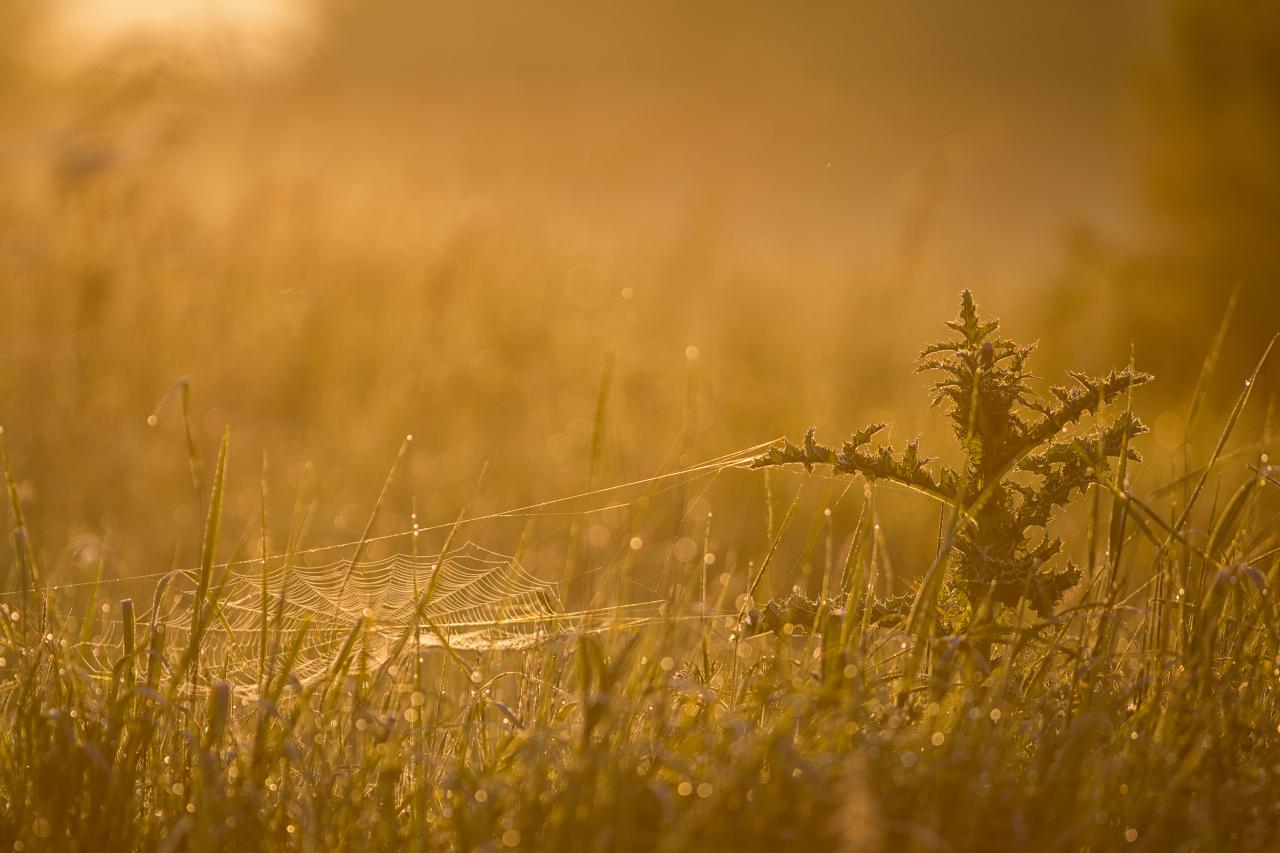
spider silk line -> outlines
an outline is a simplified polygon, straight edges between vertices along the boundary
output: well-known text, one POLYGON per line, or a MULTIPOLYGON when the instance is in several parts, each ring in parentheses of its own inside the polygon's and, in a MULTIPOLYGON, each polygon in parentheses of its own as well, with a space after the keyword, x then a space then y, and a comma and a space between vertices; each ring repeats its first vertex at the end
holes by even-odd
MULTIPOLYGON (((212 568, 221 569, 249 565, 260 565, 265 561, 302 556, 350 547, 401 538, 489 520, 566 515, 583 515, 631 506, 633 500, 601 507, 555 512, 537 512, 545 508, 675 478, 709 471, 717 474, 726 469, 740 467, 748 463, 761 451, 777 443, 781 438, 771 440, 679 470, 493 513, 462 519, 458 521, 421 526, 365 539, 312 547, 283 554, 213 563, 212 568)), ((122 577, 64 583, 42 587, 43 593, 86 587, 156 579, 171 575, 198 573, 199 568, 186 568, 122 577)), ((19 595, 20 591, 0 591, 0 599, 19 595)))

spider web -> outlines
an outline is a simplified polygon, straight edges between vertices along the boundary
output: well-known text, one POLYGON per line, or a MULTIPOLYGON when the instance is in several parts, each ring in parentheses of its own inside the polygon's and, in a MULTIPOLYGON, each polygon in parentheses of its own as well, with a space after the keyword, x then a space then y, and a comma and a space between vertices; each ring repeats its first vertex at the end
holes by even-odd
MULTIPOLYGON (((290 672, 303 684, 324 677, 349 642, 355 659, 368 666, 406 662, 426 648, 447 648, 457 653, 518 650, 571 637, 643 625, 663 618, 669 608, 663 600, 570 611, 563 608, 556 584, 536 578, 512 558, 469 543, 444 555, 419 556, 399 554, 380 559, 300 564, 276 558, 256 566, 228 566, 210 621, 201 638, 201 667, 210 675, 233 684, 250 687, 259 683, 264 665, 271 668, 296 639, 298 651, 290 672), (262 648, 265 611, 267 648, 262 648)), ((137 644, 144 649, 148 641, 148 620, 164 627, 166 659, 171 663, 190 642, 196 592, 192 572, 178 573, 180 587, 166 596, 158 611, 138 619, 137 644)), ((108 636, 94 646, 111 650, 117 638, 108 636)), ((113 635, 121 632, 120 620, 108 620, 113 635)), ((108 670, 113 662, 109 656, 98 663, 108 670)))
MULTIPOLYGON (((565 611, 555 583, 541 580, 524 569, 517 560, 470 542, 443 555, 396 554, 385 558, 320 561, 323 554, 388 541, 454 527, 462 521, 369 536, 360 541, 314 546, 283 556, 234 560, 213 565, 213 606, 199 642, 200 680, 219 679, 253 693, 266 672, 279 672, 286 662, 289 676, 305 684, 333 675, 334 661, 343 657, 357 667, 400 666, 428 648, 445 648, 456 657, 527 648, 615 630, 708 616, 704 607, 694 614, 678 614, 679 602, 661 599, 565 611)), ((170 669, 190 646, 199 570, 190 569, 103 580, 66 582, 45 588, 50 592, 145 580, 158 580, 155 612, 137 614, 135 626, 136 667, 170 669), (148 653, 157 627, 163 639, 159 655, 148 653)), ((704 479, 713 481, 723 470, 745 466, 776 439, 673 472, 466 519, 467 525, 496 519, 578 516, 632 505, 636 497, 605 505, 570 506, 646 486, 650 497, 704 479)), ((78 646, 83 661, 103 676, 122 664, 124 621, 101 617, 102 634, 78 646)), ((18 593, 4 591, 0 601, 18 593)))

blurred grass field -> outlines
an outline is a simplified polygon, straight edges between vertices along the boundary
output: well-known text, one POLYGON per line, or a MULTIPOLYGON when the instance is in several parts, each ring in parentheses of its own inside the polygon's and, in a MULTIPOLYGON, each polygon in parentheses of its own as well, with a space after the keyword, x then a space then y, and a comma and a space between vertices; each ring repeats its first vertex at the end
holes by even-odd
MULTIPOLYGON (((14 504, 6 602, 38 572, 49 636, 28 635, 29 608, 8 633, 4 717, 25 727, 5 745, 0 834, 31 850, 84 844, 68 815, 128 847, 197 850, 248 837, 272 846, 643 849, 704 844, 752 828, 741 843, 907 849, 1265 848, 1275 843, 1273 654, 1272 408, 1280 367, 1265 364, 1237 421, 1231 407, 1275 330, 1280 256, 1269 230, 1280 203, 1273 152, 1280 137, 1280 20, 1263 3, 1216 11, 1194 3, 1103 8, 837 4, 787 11, 756 3, 632 8, 317 4, 71 4, 57 13, 21 1, 0 10, 0 243, 0 415, 14 504), (842 638, 846 667, 822 673, 831 631, 745 642, 727 622, 754 571, 772 555, 755 604, 827 590, 869 518, 876 596, 911 594, 939 548, 940 508, 903 491, 794 470, 751 471, 717 464, 817 424, 827 438, 887 420, 890 442, 941 445, 949 429, 911 365, 965 287, 1015 340, 1040 340, 1035 370, 1049 382, 1130 362, 1158 377, 1133 403, 1152 430, 1124 487, 1175 522, 1203 465, 1216 461, 1179 547, 1133 532, 1123 600, 1077 598, 1083 616, 1047 639, 1021 614, 1007 617, 1030 647, 967 659, 954 684, 905 683, 882 627, 842 638), (246 693, 224 672, 177 678, 179 646, 152 680, 142 639, 158 574, 339 545, 412 530, 368 546, 366 558, 470 543, 511 555, 576 609, 662 599, 686 620, 483 660, 432 647, 414 670, 368 680, 363 644, 318 688, 275 673, 246 693), (1258 597, 1236 591, 1208 623, 1160 584, 1211 568, 1234 586, 1264 577, 1258 597), (123 598, 139 602, 139 645, 122 659, 123 598), (231 443, 220 510, 210 513, 221 438, 231 443), (70 803, 57 791, 83 772, 88 800, 70 803), (521 683, 469 694, 472 673, 521 683), (1195 707, 1152 700, 1164 689, 1198 697, 1195 707), (259 725, 255 702, 268 693, 280 712, 259 725), (59 728, 57 708, 83 719, 59 728)), ((1120 505, 1097 489, 1053 524, 1077 564, 1101 559, 1120 505)))
MULTIPOLYGON (((305 26, 283 12, 236 31, 185 29, 155 12, 111 41, 110 11, 88 4, 48 22, 29 9, 29 40, 11 45, 4 158, 4 336, 0 412, 49 561, 59 564, 114 529, 111 575, 160 569, 195 555, 201 514, 187 466, 175 383, 189 382, 195 447, 207 457, 227 424, 237 432, 233 518, 252 516, 260 454, 270 452, 276 517, 288 513, 309 464, 320 524, 348 539, 403 434, 417 435, 410 461, 424 517, 449 519, 484 463, 490 464, 480 506, 508 508, 672 470, 819 424, 891 419, 901 441, 926 428, 915 386, 896 380, 960 286, 976 286, 1009 319, 1037 326, 1049 310, 1063 224, 1079 216, 1133 218, 1133 192, 1118 179, 1133 141, 1122 115, 1131 57, 1123 35, 1150 23, 1118 12, 1105 39, 1065 13, 971 22, 950 39, 928 4, 895 16, 870 9, 816 9, 789 22, 791 38, 768 37, 777 20, 762 8, 725 16, 660 7, 625 18, 567 6, 532 16, 512 5, 489 17, 393 4, 377 15, 340 5, 305 26), (595 478, 589 470, 596 401, 607 362, 611 365, 595 478), (1025 39, 1055 42, 1063 31, 1098 60, 1087 68, 1063 46, 1040 54, 1025 39), (1042 145, 1071 154, 1071 173, 1037 162, 1042 145), (973 64, 989 26, 999 26, 995 56, 973 64), (945 52, 937 71, 918 66, 931 45, 945 52), (64 465, 76 472, 74 490, 52 482, 64 465), (1001 82, 1001 58, 1028 78, 1001 82), (901 34, 900 52, 876 41, 901 34)), ((1076 306, 1044 344, 1049 365, 1101 366, 1127 354, 1123 336, 1077 354, 1068 341, 1119 311, 1113 298, 1076 306)), ((759 488, 739 481, 727 496, 747 533, 745 490, 758 506, 759 488)), ((1212 340, 1207 326, 1187 343, 1202 352, 1212 340)), ((398 495, 392 510, 407 518, 408 495, 398 495)), ((1216 318, 1227 293, 1206 302, 1216 318)))

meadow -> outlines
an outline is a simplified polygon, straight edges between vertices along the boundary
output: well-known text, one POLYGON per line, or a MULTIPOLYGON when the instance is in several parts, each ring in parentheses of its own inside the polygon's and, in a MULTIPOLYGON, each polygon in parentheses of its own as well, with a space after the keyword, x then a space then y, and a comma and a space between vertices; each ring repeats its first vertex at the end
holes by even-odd
POLYGON ((14 549, 4 610, 3 832, 16 849, 214 849, 221 846, 312 849, 679 849, 725 843, 748 849, 1265 849, 1274 842, 1280 646, 1272 603, 1278 558, 1267 434, 1227 451, 1259 374, 1254 370, 1204 459, 1185 448, 1176 479, 1136 493, 1130 481, 1147 428, 1135 414, 1134 391, 1152 378, 1129 368, 1038 394, 1029 387, 1031 350, 1003 339, 966 294, 951 337, 926 349, 919 367, 942 372, 934 402, 949 415, 964 455, 954 470, 907 448, 866 449, 883 424, 861 431, 838 452, 806 438, 486 518, 466 499, 453 523, 382 533, 380 517, 410 440, 406 439, 357 541, 305 548, 298 517, 283 548, 271 547, 264 467, 258 521, 222 556, 230 432, 207 467, 191 443, 190 474, 209 491, 198 567, 156 573, 150 605, 117 598, 100 565, 95 582, 63 583, 29 535, 15 463, 5 455, 14 549), (691 500, 689 486, 727 473, 792 467, 809 474, 763 485, 765 549, 740 555, 719 537, 706 486, 691 500), (928 570, 894 597, 876 496, 895 487, 940 506, 928 570), (569 520, 564 581, 547 584, 519 567, 546 516, 569 520), (495 554, 471 542, 472 527, 515 518, 525 531, 513 555, 495 554), (607 539, 589 519, 621 513, 623 545, 584 573, 582 558, 607 539), (1046 532, 1067 509, 1088 519, 1066 534, 1085 564, 1049 567, 1062 543, 1046 532), (637 556, 658 550, 661 568, 639 573, 637 556), (819 510, 799 508, 805 487, 820 491, 819 510), (657 596, 627 605, 628 581, 657 596), (851 526, 835 522, 841 504, 858 506, 851 526), (391 543, 402 556, 372 557, 391 543))
POLYGON ((378 13, 336 2, 275 41, 138 39, 78 67, 51 40, 33 3, 0 8, 0 26, 25 36, 0 43, 0 461, 6 482, 0 596, 0 849, 41 850, 1266 850, 1280 848, 1279 471, 1275 459, 1276 334, 1268 127, 1266 28, 1229 13, 1171 12, 1173 58, 1148 97, 1164 112, 1147 201, 1167 228, 1149 241, 1115 175, 1126 139, 1114 90, 1147 23, 1136 11, 1074 14, 1013 4, 957 15, 928 2, 901 16, 852 5, 783 18, 766 8, 655 6, 614 16, 566 4, 489 16, 394 2, 378 13), (1241 94, 1226 111, 1197 101, 1208 78, 1241 94), (1120 238, 1075 222, 1075 205, 1121 222, 1120 238))

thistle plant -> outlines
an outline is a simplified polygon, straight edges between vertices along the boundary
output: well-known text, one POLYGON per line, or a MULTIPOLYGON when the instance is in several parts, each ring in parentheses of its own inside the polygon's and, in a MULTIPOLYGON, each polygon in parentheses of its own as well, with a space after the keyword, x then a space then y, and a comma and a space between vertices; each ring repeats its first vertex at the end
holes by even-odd
POLYGON ((897 483, 953 506, 959 514, 950 556, 949 583, 963 594, 973 609, 987 599, 1014 607, 1024 600, 1041 613, 1052 612, 1066 591, 1080 582, 1081 570, 1069 560, 1057 562, 1063 543, 1046 530, 1055 512, 1075 502, 1097 479, 1110 473, 1112 460, 1141 460, 1130 439, 1148 430, 1127 406, 1107 423, 1102 418, 1105 407, 1153 378, 1129 367, 1098 377, 1070 371, 1075 387, 1053 386, 1047 399, 1033 391, 1027 363, 1036 345, 1020 345, 998 336, 999 320, 980 318, 969 290, 962 293, 959 316, 946 324, 958 337, 929 344, 918 357, 915 371, 941 374, 932 388, 932 406, 940 407, 950 421, 964 458, 959 470, 921 455, 915 439, 899 454, 890 444, 872 448, 872 439, 887 426, 879 422, 857 432, 837 450, 818 443, 812 427, 798 447, 787 440, 755 459, 752 467, 800 464, 810 471, 816 465, 830 465, 835 472, 897 483), (1090 414, 1095 418, 1087 429, 1081 425, 1090 414))

